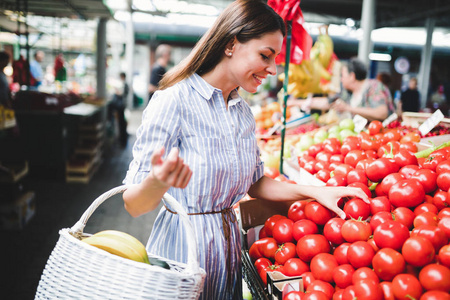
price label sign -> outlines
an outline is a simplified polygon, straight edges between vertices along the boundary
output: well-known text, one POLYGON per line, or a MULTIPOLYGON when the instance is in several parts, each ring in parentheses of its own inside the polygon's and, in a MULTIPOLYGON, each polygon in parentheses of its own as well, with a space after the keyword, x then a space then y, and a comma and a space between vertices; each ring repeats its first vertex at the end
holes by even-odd
POLYGON ((357 114, 353 117, 353 121, 355 125, 354 131, 357 133, 361 132, 365 127, 368 122, 369 121, 365 118, 357 114))
POLYGON ((389 124, 398 119, 398 115, 395 113, 392 114, 382 122, 383 127, 387 127, 389 124))
POLYGON ((444 119, 444 116, 442 112, 439 109, 433 113, 422 125, 420 125, 418 129, 419 131, 422 135, 423 136, 427 134, 437 125, 444 119))

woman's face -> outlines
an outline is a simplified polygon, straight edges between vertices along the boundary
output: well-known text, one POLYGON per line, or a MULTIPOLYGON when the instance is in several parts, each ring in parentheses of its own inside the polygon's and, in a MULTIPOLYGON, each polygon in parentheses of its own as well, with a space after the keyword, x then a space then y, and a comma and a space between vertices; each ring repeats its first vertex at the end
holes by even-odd
POLYGON ((240 86, 245 90, 251 93, 256 92, 258 87, 267 76, 268 75, 276 75, 276 70, 275 57, 280 53, 283 40, 283 36, 280 30, 275 32, 267 33, 259 39, 252 39, 244 44, 237 42, 233 47, 229 71, 231 76, 230 78, 236 86, 240 86))
POLYGON ((343 66, 341 70, 341 81, 342 85, 345 89, 350 90, 351 86, 352 81, 353 83, 353 78, 351 73, 349 73, 347 66, 343 66))

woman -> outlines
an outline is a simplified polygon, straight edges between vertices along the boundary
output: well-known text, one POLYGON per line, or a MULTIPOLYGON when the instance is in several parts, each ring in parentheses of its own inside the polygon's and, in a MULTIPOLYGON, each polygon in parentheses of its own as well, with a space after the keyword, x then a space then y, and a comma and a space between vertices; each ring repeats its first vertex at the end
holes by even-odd
MULTIPOLYGON (((314 198, 340 215, 345 216, 336 204, 338 199, 345 196, 353 196, 368 200, 363 191, 355 188, 320 188, 295 185, 279 182, 263 176, 263 164, 260 159, 255 136, 255 121, 249 107, 236 91, 240 87, 249 92, 255 92, 265 77, 276 73, 275 57, 280 53, 285 30, 285 23, 268 5, 256 0, 237 0, 227 7, 185 60, 166 74, 144 113, 133 150, 134 157, 124 183, 133 184, 123 195, 126 209, 133 216, 138 216, 154 209, 159 205, 161 197, 167 192, 180 202, 190 215, 197 237, 200 264, 207 274, 201 299, 242 299, 241 257, 240 233, 231 207, 248 193, 253 197, 281 201, 314 198), (165 156, 166 149, 171 151, 165 156)), ((185 235, 179 223, 179 217, 168 207, 163 207, 156 220, 147 246, 148 252, 186 263, 187 253, 185 235)))

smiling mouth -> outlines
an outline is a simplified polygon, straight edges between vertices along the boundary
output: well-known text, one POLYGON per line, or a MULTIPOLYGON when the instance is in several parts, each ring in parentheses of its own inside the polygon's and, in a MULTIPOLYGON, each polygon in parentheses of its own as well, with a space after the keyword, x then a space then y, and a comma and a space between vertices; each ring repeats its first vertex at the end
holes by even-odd
POLYGON ((264 78, 265 77, 260 77, 256 75, 253 75, 253 76, 259 84, 261 84, 264 78))

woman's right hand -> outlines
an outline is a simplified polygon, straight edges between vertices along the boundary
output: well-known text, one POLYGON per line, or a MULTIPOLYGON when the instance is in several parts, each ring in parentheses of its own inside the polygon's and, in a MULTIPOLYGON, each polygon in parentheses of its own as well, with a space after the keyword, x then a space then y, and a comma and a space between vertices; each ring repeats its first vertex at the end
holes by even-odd
POLYGON ((152 176, 155 181, 155 183, 167 189, 171 187, 180 188, 185 188, 189 182, 192 175, 192 172, 187 164, 185 164, 183 159, 179 156, 179 152, 178 148, 172 148, 166 159, 162 159, 165 151, 164 147, 162 147, 152 153, 151 157, 152 169, 149 176, 152 176))

